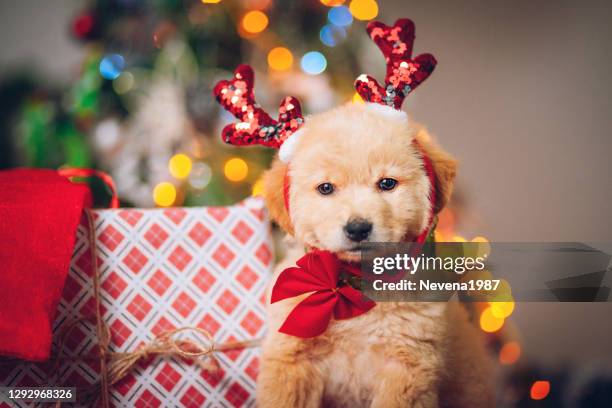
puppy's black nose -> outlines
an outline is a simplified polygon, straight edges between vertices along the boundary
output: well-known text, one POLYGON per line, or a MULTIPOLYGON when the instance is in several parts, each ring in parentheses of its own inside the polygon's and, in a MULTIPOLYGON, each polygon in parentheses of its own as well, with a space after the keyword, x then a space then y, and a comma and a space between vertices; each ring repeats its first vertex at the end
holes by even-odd
POLYGON ((372 223, 364 219, 359 218, 351 220, 344 226, 344 230, 345 234, 351 241, 358 242, 362 241, 368 238, 372 230, 372 223))

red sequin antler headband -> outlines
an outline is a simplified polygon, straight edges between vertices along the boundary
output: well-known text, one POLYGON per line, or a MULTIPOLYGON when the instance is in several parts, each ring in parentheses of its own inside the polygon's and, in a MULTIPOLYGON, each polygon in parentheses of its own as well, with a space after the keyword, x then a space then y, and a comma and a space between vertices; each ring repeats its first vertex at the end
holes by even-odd
POLYGON ((252 68, 247 65, 241 65, 236 68, 233 80, 221 80, 215 87, 213 92, 217 100, 224 108, 235 116, 241 122, 227 125, 223 130, 222 135, 224 142, 236 145, 253 145, 257 144, 275 148, 279 148, 291 135, 295 133, 304 122, 299 101, 293 97, 286 97, 282 100, 279 110, 279 119, 275 120, 256 103, 254 96, 254 74, 252 68))
POLYGON ((377 45, 385 57, 387 68, 384 87, 369 75, 363 74, 358 77, 355 83, 355 87, 360 96, 366 101, 392 107, 399 110, 405 97, 429 76, 435 68, 437 61, 431 54, 422 54, 412 59, 412 52, 415 35, 414 23, 408 19, 399 19, 390 27, 378 21, 369 23, 367 27, 367 31, 371 38, 377 45))
MULTIPOLYGON (((438 62, 432 54, 422 54, 412 59, 413 44, 415 37, 415 25, 410 19, 399 19, 390 27, 378 21, 368 23, 367 30, 370 37, 377 45, 385 58, 387 68, 384 88, 374 78, 365 74, 360 75, 355 82, 355 87, 360 96, 367 102, 378 104, 395 109, 402 114, 401 107, 406 96, 430 76, 438 62)), ((431 203, 431 207, 427 226, 413 242, 423 243, 427 238, 433 225, 435 213, 434 209, 436 198, 436 182, 432 163, 415 138, 413 142, 421 154, 424 169, 430 182, 429 198, 431 203)))

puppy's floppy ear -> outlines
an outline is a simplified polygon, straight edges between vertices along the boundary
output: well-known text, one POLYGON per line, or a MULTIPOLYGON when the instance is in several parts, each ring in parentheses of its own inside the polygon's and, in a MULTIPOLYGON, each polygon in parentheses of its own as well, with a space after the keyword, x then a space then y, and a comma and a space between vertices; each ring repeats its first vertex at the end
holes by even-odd
POLYGON ((285 206, 284 194, 285 180, 286 174, 288 170, 288 165, 279 160, 277 156, 274 161, 270 169, 266 171, 263 177, 263 193, 271 218, 278 223, 281 228, 291 235, 293 235, 293 229, 288 212, 285 206))
POLYGON ((436 179, 436 202, 433 210, 437 213, 441 211, 450 199, 453 189, 457 166, 457 161, 450 156, 447 152, 443 150, 433 141, 425 128, 421 127, 417 130, 415 137, 421 147, 432 163, 436 179))

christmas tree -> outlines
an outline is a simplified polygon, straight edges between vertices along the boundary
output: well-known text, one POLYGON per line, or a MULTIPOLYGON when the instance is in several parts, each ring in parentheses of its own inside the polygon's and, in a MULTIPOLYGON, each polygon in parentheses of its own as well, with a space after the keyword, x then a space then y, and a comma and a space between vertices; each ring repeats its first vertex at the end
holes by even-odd
POLYGON ((21 166, 38 167, 91 167, 107 171, 114 178, 123 206, 223 205, 235 202, 261 190, 260 175, 271 161, 271 152, 261 148, 237 149, 225 145, 219 140, 220 128, 233 119, 219 109, 211 94, 212 87, 220 78, 228 78, 239 63, 251 63, 257 71, 256 98, 264 106, 273 108, 284 95, 292 94, 303 100, 306 113, 321 111, 353 97, 352 81, 360 71, 357 61, 358 38, 362 39, 363 25, 378 14, 377 2, 358 0, 344 6, 343 1, 275 2, 268 0, 219 1, 158 0, 148 1, 125 0, 83 2, 83 8, 73 19, 68 30, 73 39, 81 43, 86 53, 79 76, 68 89, 55 89, 32 77, 14 78, 3 85, 3 103, 18 101, 17 107, 2 112, 13 119, 2 123, 15 123, 4 133, 11 135, 4 150, 13 152, 3 159, 3 167, 21 166))

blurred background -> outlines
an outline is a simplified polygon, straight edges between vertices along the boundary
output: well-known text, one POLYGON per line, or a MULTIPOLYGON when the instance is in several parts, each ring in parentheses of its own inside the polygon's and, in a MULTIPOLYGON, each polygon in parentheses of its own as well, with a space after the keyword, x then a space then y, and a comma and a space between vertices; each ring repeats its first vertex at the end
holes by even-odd
MULTIPOLYGON (((425 124, 445 148, 461 161, 454 203, 441 214, 438 238, 449 240, 529 241, 576 241, 612 243, 612 135, 612 81, 608 78, 612 68, 612 3, 604 0, 423 1, 391 0, 103 0, 0 1, 0 168, 77 166, 104 169, 114 177, 123 206, 153 207, 231 204, 261 191, 260 176, 270 163, 272 152, 262 148, 235 149, 220 142, 220 130, 234 118, 219 109, 211 95, 212 86, 241 63, 251 63, 256 71, 256 100, 275 117, 278 104, 284 95, 298 96, 307 115, 344 103, 362 103, 351 84, 364 71, 382 80, 385 66, 382 56, 364 32, 368 20, 379 19, 389 24, 399 17, 410 17, 417 25, 415 53, 432 52, 439 62, 434 75, 403 104, 412 119, 425 124)), ((522 303, 491 310, 480 324, 503 367, 505 381, 499 396, 502 406, 610 406, 612 399, 612 308, 609 303, 578 304, 522 303)))

